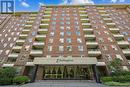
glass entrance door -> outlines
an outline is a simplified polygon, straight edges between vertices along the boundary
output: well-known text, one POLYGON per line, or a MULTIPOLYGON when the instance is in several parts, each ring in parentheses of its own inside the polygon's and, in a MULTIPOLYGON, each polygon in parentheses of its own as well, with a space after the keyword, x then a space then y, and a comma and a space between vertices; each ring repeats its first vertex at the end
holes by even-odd
POLYGON ((44 72, 43 79, 71 79, 69 80, 73 79, 77 79, 88 80, 92 79, 92 75, 93 77, 92 72, 91 66, 45 66, 44 68, 44 72))

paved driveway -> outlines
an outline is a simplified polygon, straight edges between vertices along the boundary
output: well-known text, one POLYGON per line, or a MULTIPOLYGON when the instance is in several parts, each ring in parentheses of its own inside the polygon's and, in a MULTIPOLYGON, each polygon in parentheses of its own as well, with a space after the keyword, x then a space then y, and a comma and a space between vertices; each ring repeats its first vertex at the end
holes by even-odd
POLYGON ((46 80, 42 81, 38 81, 33 83, 25 84, 27 85, 17 86, 3 86, 6 87, 107 87, 109 86, 105 86, 101 84, 99 84, 93 81, 85 81, 81 80, 83 81, 77 80, 46 80))

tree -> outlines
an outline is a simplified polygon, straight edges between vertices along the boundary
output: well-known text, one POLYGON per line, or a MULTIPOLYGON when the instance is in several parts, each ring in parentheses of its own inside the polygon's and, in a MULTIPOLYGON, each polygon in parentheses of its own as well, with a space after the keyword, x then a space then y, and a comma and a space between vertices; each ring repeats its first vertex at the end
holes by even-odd
POLYGON ((108 68, 111 70, 111 74, 120 74, 118 73, 122 72, 122 70, 120 66, 122 65, 122 60, 121 60, 117 58, 115 59, 114 60, 109 63, 111 64, 108 64, 108 68))

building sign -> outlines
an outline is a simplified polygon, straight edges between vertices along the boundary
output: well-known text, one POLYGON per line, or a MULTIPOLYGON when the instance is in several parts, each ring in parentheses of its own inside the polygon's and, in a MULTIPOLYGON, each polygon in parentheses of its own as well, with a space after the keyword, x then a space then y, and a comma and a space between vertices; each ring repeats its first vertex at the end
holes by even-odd
POLYGON ((34 59, 34 64, 39 65, 79 65, 92 64, 96 64, 97 62, 97 61, 96 57, 89 57, 83 58, 77 57, 63 58, 58 58, 54 57, 50 58, 40 57, 41 58, 37 57, 34 59))
POLYGON ((1 12, 2 13, 14 13, 14 0, 0 0, 0 6, 1 10, 0 8, 1 12))
POLYGON ((75 60, 71 59, 57 59, 56 62, 57 63, 63 62, 61 63, 66 62, 73 62, 75 60))

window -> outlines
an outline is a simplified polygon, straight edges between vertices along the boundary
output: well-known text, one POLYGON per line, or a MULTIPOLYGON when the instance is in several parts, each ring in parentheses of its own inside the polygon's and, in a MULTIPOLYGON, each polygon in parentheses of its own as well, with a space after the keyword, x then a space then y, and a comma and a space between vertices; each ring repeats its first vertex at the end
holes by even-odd
POLYGON ((80 31, 76 31, 76 35, 80 36, 80 34, 81 36, 80 31))
POLYGON ((70 30, 70 26, 67 26, 66 29, 70 30))
POLYGON ((59 51, 64 51, 64 46, 59 46, 59 51))
POLYGON ((69 16, 68 18, 67 16, 66 20, 70 20, 69 16))
POLYGON ((70 33, 72 32, 68 31, 67 30, 66 35, 70 36, 72 34, 70 33))
POLYGON ((60 43, 64 43, 64 39, 62 38, 59 39, 60 43))
POLYGON ((71 43, 71 38, 67 38, 66 41, 67 43, 71 43))
POLYGON ((63 38, 64 35, 64 32, 60 32, 60 34, 63 38))
POLYGON ((112 61, 112 57, 108 54, 105 55, 108 60, 111 61, 112 61))
POLYGON ((52 51, 52 46, 48 46, 48 51, 52 51))
POLYGON ((108 35, 110 33, 108 31, 104 31, 104 33, 108 35))
POLYGON ((77 38, 77 42, 79 43, 83 43, 82 42, 81 38, 77 38))
POLYGON ((113 42, 113 39, 109 37, 108 40, 111 42, 113 42))
POLYGON ((56 22, 52 22, 52 25, 56 25, 56 22))
POLYGON ((66 22, 67 25, 70 25, 70 22, 66 22))
POLYGON ((104 42, 103 38, 99 38, 100 43, 101 42, 104 42))
POLYGON ((111 46, 113 50, 117 50, 117 47, 115 45, 111 45, 111 46))
POLYGON ((130 41, 130 38, 128 38, 128 41, 130 41))
POLYGON ((74 24, 78 25, 79 23, 78 22, 74 22, 74 24))
POLYGON ((54 36, 54 32, 50 32, 50 36, 54 36))
POLYGON ((57 19, 53 17, 52 20, 56 20, 57 19))
POLYGON ((122 60, 124 59, 120 56, 122 55, 116 54, 116 58, 120 58, 118 59, 122 60))
POLYGON ((83 46, 78 46, 78 51, 83 51, 83 46))
POLYGON ((53 43, 53 39, 49 39, 49 43, 53 43))
POLYGON ((64 25, 64 22, 60 22, 60 25, 64 25))
POLYGON ((127 35, 129 34, 126 32, 122 32, 122 34, 126 36, 127 35))
POLYGON ((72 51, 72 46, 67 46, 67 51, 72 51))
POLYGON ((103 50, 108 50, 107 46, 102 46, 103 50))
POLYGON ((60 29, 63 30, 64 30, 64 26, 61 26, 60 29))

